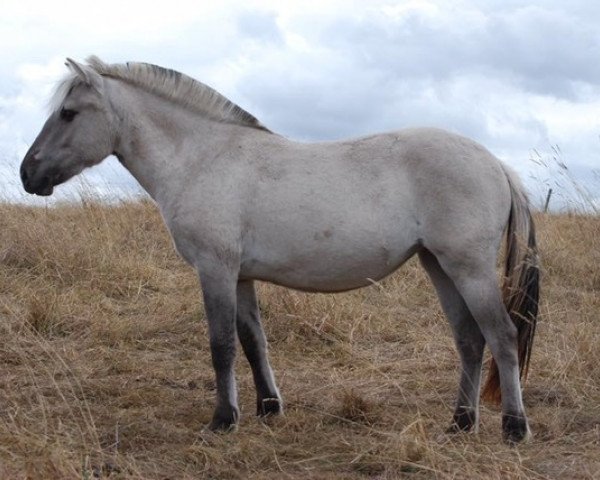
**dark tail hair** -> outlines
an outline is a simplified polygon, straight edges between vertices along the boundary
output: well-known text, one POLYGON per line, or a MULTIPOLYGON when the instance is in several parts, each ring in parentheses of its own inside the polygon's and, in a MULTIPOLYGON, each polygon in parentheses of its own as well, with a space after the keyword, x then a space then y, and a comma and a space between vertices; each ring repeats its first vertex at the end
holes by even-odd
MULTIPOLYGON (((520 376, 521 380, 527 377, 537 321, 539 293, 539 264, 535 233, 535 226, 529 208, 527 199, 520 185, 510 172, 506 172, 511 192, 511 208, 508 222, 506 244, 505 275, 502 290, 504 302, 507 310, 518 331, 518 355, 520 376)), ((489 366, 488 374, 482 394, 482 399, 498 403, 501 399, 499 372, 496 362, 492 359, 489 366)))

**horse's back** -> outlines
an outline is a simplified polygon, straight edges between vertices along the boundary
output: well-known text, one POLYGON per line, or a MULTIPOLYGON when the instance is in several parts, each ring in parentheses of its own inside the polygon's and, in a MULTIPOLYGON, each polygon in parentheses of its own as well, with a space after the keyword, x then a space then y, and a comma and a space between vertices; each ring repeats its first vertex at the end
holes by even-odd
MULTIPOLYGON (((286 163, 295 168, 295 175, 291 175, 288 182, 280 182, 283 197, 298 193, 304 196, 300 202, 308 205, 320 203, 319 211, 330 210, 327 215, 343 215, 348 212, 365 224, 392 222, 403 222, 409 217, 419 226, 428 226, 437 230, 452 222, 458 222, 463 228, 468 227, 468 221, 483 222, 495 228, 505 226, 510 204, 510 194, 505 168, 499 160, 480 144, 463 136, 436 128, 413 128, 338 142, 296 145, 289 149, 286 163)), ((481 230, 482 226, 478 224, 472 227, 481 230)))

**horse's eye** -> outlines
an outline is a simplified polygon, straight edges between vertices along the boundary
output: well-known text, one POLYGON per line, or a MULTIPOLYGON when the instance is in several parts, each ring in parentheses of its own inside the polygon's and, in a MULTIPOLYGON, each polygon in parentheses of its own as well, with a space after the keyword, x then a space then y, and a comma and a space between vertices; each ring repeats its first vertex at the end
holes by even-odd
POLYGON ((60 112, 60 118, 63 120, 67 122, 71 122, 79 112, 78 112, 74 110, 62 108, 60 112))

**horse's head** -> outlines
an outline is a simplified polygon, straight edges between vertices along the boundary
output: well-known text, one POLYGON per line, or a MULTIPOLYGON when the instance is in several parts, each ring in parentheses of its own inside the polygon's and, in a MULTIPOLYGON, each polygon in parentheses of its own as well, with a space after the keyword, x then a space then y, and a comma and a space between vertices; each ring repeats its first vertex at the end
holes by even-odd
POLYGON ((24 188, 29 193, 40 195, 51 195, 55 186, 66 181, 86 168, 95 165, 112 153, 114 138, 109 104, 104 94, 104 79, 90 67, 81 65, 68 58, 67 64, 72 73, 60 85, 55 96, 56 101, 52 112, 36 139, 25 156, 20 169, 20 173, 24 188))

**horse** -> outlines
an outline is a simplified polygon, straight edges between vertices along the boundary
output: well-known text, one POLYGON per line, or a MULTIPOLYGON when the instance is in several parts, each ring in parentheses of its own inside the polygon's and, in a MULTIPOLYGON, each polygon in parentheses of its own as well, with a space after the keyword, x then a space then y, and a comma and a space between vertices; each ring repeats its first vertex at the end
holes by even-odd
POLYGON ((255 117, 210 87, 179 72, 146 63, 107 64, 93 55, 83 64, 67 58, 68 73, 58 84, 51 100, 50 115, 23 160, 19 173, 25 190, 30 194, 51 195, 55 187, 113 154, 156 202, 178 253, 198 272, 208 325, 211 356, 216 378, 216 404, 209 428, 214 431, 236 429, 239 419, 235 374, 236 336, 250 364, 257 395, 257 416, 283 414, 283 402, 271 368, 255 290, 255 280, 310 292, 339 292, 364 287, 392 273, 415 254, 431 279, 451 328, 461 362, 459 389, 449 432, 477 432, 484 346, 489 345, 492 358, 482 398, 501 402, 503 440, 513 445, 531 437, 522 399, 521 383, 528 371, 535 330, 539 295, 539 267, 534 224, 527 196, 516 174, 476 141, 436 128, 412 128, 336 142, 300 143, 274 133, 255 117), (504 280, 497 279, 497 259, 505 237, 504 280))

